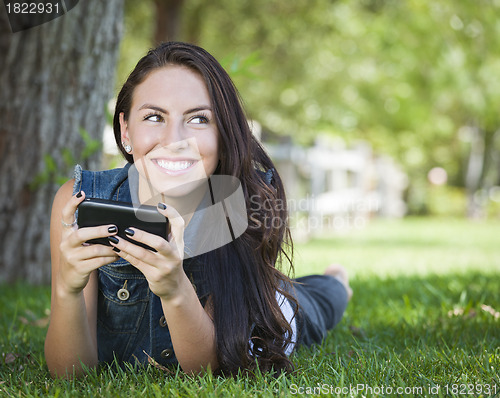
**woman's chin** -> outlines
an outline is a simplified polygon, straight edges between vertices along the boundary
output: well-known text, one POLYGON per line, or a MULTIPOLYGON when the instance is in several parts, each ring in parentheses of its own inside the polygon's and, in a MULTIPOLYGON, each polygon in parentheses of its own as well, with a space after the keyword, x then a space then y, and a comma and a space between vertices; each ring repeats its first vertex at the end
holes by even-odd
POLYGON ((184 198, 187 202, 182 205, 189 205, 189 200, 192 198, 193 201, 193 206, 197 206, 199 202, 199 196, 195 194, 198 193, 205 192, 206 189, 208 189, 207 179, 203 178, 198 180, 190 181, 179 184, 165 183, 157 184, 153 183, 153 188, 161 195, 167 198, 178 199, 184 198), (198 203, 194 203, 195 201, 198 203))

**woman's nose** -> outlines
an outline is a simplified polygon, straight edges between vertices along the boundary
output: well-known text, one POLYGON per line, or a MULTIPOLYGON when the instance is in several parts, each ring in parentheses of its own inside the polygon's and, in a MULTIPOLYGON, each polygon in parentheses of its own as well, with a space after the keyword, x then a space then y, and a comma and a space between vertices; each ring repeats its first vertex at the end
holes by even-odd
POLYGON ((166 127, 161 137, 160 141, 161 145, 170 149, 175 150, 179 150, 184 149, 188 146, 183 128, 182 123, 170 122, 166 127))
POLYGON ((173 152, 176 152, 187 149, 189 145, 187 139, 183 139, 178 141, 172 142, 165 146, 167 149, 173 152))

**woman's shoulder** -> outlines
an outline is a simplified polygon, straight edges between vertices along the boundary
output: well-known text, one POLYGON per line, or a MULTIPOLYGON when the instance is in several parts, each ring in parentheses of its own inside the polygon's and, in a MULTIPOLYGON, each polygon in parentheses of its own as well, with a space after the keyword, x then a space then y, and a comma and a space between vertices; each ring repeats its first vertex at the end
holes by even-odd
POLYGON ((131 163, 127 163, 124 167, 97 171, 84 170, 79 164, 75 166, 73 180, 74 180, 73 193, 74 194, 80 191, 84 191, 88 197, 99 197, 105 199, 111 198, 117 189, 125 183, 128 180, 131 163))
POLYGON ((70 179, 59 188, 54 198, 53 204, 61 203, 66 204, 73 194, 73 187, 74 189, 75 180, 74 179, 70 179))
POLYGON ((105 178, 114 178, 118 176, 127 176, 132 164, 128 163, 121 167, 117 168, 94 171, 84 169, 81 165, 77 164, 74 169, 73 176, 74 184, 79 184, 84 176, 88 176, 105 178))
POLYGON ((54 223, 58 223, 62 216, 62 211, 63 209, 71 198, 73 194, 73 189, 74 181, 72 178, 62 185, 58 190, 55 195, 52 203, 51 216, 51 234, 53 229, 52 226, 54 223))

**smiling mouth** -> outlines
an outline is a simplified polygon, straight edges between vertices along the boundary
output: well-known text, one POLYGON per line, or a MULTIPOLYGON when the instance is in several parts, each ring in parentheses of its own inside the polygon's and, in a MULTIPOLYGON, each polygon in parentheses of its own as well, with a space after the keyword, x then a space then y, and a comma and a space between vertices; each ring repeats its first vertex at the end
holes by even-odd
POLYGON ((198 161, 194 160, 190 160, 172 161, 161 159, 156 159, 155 162, 158 166, 166 171, 171 172, 177 172, 189 169, 192 166, 198 161))

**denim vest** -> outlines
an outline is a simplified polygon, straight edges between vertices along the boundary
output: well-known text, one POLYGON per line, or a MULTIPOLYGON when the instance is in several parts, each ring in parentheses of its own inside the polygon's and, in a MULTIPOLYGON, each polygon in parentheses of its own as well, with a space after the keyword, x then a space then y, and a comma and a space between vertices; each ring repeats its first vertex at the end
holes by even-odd
MULTIPOLYGON (((163 314, 160 298, 151 291, 143 274, 128 262, 120 258, 115 262, 98 268, 98 302, 97 331, 98 357, 100 362, 110 363, 116 358, 118 363, 129 362, 148 363, 148 355, 161 365, 177 364, 176 358, 166 320, 163 314)), ((83 170, 78 164, 75 168, 74 194, 82 190, 89 197, 126 202, 131 202, 128 173, 131 164, 127 164, 124 168, 94 172, 83 170)), ((184 271, 191 280, 203 305, 207 297, 201 275, 201 264, 194 259, 185 259, 183 263, 184 271)))

